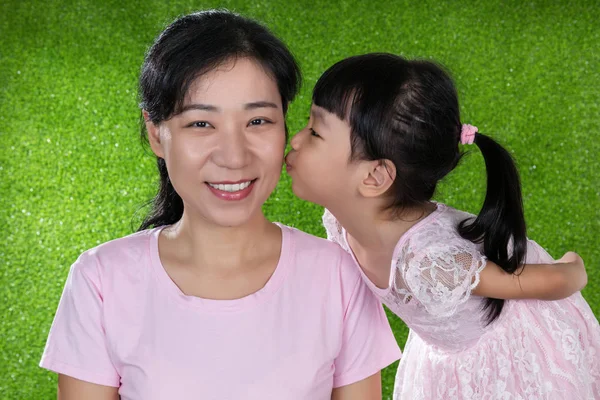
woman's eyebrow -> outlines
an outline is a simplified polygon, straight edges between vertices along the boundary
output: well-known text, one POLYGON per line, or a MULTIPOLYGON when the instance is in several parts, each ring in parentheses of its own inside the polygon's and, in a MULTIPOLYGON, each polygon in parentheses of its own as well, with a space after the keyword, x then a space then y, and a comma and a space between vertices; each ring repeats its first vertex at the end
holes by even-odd
MULTIPOLYGON (((219 112, 222 110, 218 107, 213 105, 196 103, 197 104, 190 104, 183 106, 180 112, 181 113, 191 110, 197 110, 213 112, 219 112)), ((267 101, 258 101, 256 102, 247 103, 243 106, 245 110, 252 110, 262 108, 271 108, 278 109, 279 107, 275 103, 267 101)))
POLYGON ((214 112, 219 112, 221 108, 212 105, 202 104, 189 104, 184 106, 183 106, 180 112, 181 113, 191 110, 198 110, 214 112))
POLYGON ((245 104, 244 109, 247 110, 252 110, 260 108, 273 108, 278 109, 279 107, 274 103, 266 101, 256 101, 258 102, 253 102, 245 104))

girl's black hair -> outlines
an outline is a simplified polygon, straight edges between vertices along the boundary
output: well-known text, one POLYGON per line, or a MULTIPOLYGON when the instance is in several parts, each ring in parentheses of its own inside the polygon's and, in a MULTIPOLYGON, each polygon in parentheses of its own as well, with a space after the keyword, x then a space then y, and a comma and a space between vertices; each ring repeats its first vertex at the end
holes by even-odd
MULTIPOLYGON (((249 58, 257 61, 276 82, 280 93, 284 115, 287 111, 288 104, 297 95, 301 82, 301 74, 298 64, 286 45, 264 26, 255 21, 226 10, 208 10, 180 17, 172 23, 161 33, 147 52, 142 68, 139 84, 140 107, 148 113, 148 117, 155 125, 167 120, 181 112, 185 96, 190 86, 195 79, 229 61, 241 58, 249 58)), ((183 202, 170 182, 164 158, 157 158, 160 181, 159 190, 152 204, 152 209, 138 229, 142 230, 152 227, 172 224, 178 221, 183 214, 183 202)), ((142 119, 141 140, 148 141, 147 133, 142 119)))
MULTIPOLYGON (((396 168, 396 177, 391 188, 389 208, 400 215, 402 210, 423 206, 432 199, 438 182, 456 167, 463 154, 459 147, 462 126, 456 89, 449 75, 437 63, 421 60, 408 60, 392 54, 374 53, 348 58, 337 63, 327 70, 318 81, 313 92, 313 103, 347 121, 351 128, 351 160, 390 160, 396 168)), ((509 153, 490 137, 477 133, 474 142, 480 149, 485 160, 487 175, 487 193, 479 216, 461 222, 457 229, 462 237, 476 243, 483 243, 485 257, 510 273, 515 273, 525 260, 527 241, 520 182, 515 164, 509 153)), ((493 322, 501 313, 505 300, 488 298, 484 304, 487 323, 493 322)))

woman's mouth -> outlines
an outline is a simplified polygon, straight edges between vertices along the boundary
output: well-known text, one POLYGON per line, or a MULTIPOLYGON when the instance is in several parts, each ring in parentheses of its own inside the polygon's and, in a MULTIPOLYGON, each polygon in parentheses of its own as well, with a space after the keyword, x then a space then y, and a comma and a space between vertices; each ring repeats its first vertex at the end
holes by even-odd
POLYGON ((226 181, 218 182, 205 182, 212 193, 220 199, 228 201, 237 201, 242 200, 249 196, 257 179, 249 180, 248 179, 235 182, 226 181))

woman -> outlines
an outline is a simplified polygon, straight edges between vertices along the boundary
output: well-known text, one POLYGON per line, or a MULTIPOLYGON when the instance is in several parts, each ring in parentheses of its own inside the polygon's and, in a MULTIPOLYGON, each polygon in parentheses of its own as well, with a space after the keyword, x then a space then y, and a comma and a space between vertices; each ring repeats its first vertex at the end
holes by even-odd
POLYGON ((152 211, 138 233, 100 245, 83 253, 72 266, 40 366, 59 373, 59 399, 189 399, 377 399, 381 397, 379 370, 400 357, 384 311, 362 281, 350 257, 339 246, 288 227, 267 221, 261 209, 280 177, 287 135, 285 113, 299 86, 300 70, 287 48, 265 28, 255 22, 226 11, 207 11, 182 17, 167 27, 147 53, 139 82, 147 139, 157 157, 161 183, 152 211))

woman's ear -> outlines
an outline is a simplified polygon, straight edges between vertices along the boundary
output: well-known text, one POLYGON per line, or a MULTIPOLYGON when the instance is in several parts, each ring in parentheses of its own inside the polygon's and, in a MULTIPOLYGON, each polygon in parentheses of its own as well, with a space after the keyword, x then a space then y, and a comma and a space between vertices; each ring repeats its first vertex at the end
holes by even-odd
POLYGON ((393 184, 396 177, 396 169, 393 163, 389 160, 385 159, 366 162, 362 180, 359 186, 359 192, 365 197, 377 197, 386 193, 393 184))
POLYGON ((155 155, 160 158, 164 158, 164 150, 161 141, 160 134, 160 130, 159 126, 153 123, 149 117, 149 113, 145 110, 142 110, 142 112, 150 146, 155 155))

